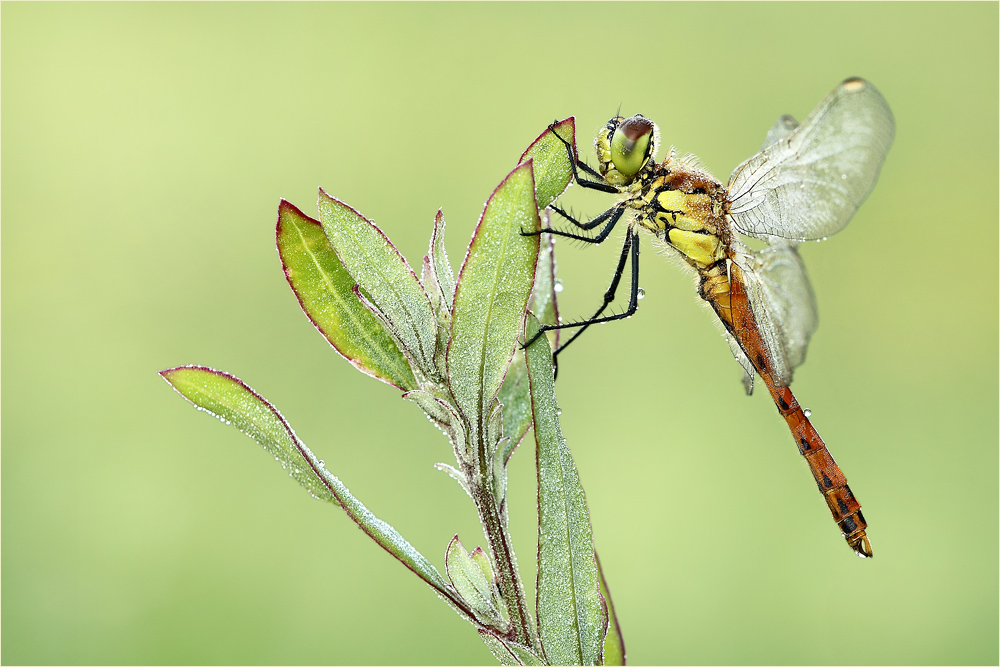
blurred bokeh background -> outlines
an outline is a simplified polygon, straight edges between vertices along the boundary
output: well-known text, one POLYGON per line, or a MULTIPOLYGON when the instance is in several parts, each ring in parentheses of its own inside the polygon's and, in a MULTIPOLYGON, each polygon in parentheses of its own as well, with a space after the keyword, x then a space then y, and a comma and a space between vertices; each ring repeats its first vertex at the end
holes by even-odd
MULTIPOLYGON (((747 398, 713 315, 695 299, 694 278, 644 245, 641 312, 626 323, 594 328, 561 358, 562 423, 588 492, 597 542, 633 664, 996 664, 998 657, 998 9, 996 3, 678 4, 126 4, 3 3, 2 12, 2 662, 7 663, 493 663, 493 659, 469 626, 334 508, 312 500, 250 439, 186 405, 154 371, 189 362, 232 371, 276 404, 306 441, 359 497, 440 567, 446 544, 457 531, 470 549, 481 541, 471 504, 458 486, 431 466, 451 458, 450 446, 416 408, 340 359, 304 318, 282 275, 272 239, 279 197, 314 215, 317 185, 373 217, 415 266, 424 252, 434 212, 444 207, 453 263, 458 265, 483 203, 529 142, 553 119, 576 115, 585 156, 598 129, 617 108, 657 119, 666 145, 697 154, 719 179, 756 150, 774 119, 786 112, 802 119, 842 78, 864 75, 881 89, 897 116, 897 138, 875 191, 845 232, 803 250, 819 301, 821 325, 794 385, 863 504, 877 558, 863 563, 845 545, 767 394, 747 398)), ((558 244, 564 316, 593 309, 609 279, 618 249, 558 244)), ((529 441, 512 461, 511 519, 523 576, 533 582, 533 446, 529 441)), ((603 210, 609 199, 574 189, 565 198, 580 214, 603 210)))

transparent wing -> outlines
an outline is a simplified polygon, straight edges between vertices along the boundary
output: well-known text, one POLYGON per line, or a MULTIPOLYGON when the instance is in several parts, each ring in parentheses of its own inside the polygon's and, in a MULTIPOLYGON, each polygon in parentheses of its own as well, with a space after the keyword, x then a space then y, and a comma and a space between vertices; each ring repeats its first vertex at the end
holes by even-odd
POLYGON ((751 362, 736 339, 732 335, 727 333, 725 336, 734 357, 742 367, 744 371, 743 378, 743 383, 747 396, 752 395, 755 375, 755 370, 751 362))
POLYGON ((783 116, 768 134, 765 148, 738 167, 731 176, 728 188, 731 218, 736 229, 741 233, 765 239, 818 240, 834 234, 845 226, 873 188, 894 136, 894 120, 887 103, 879 91, 864 79, 845 80, 791 133, 783 116))
POLYGON ((792 131, 798 127, 798 123, 792 115, 785 115, 780 117, 768 132, 763 143, 758 152, 762 151, 781 140, 786 138, 791 135, 792 131))
POLYGON ((794 369, 804 362, 808 344, 818 325, 818 318, 814 295, 803 263, 796 249, 796 244, 778 240, 764 250, 743 255, 736 260, 741 268, 750 304, 762 338, 768 350, 773 381, 779 386, 787 386, 791 383, 794 369))

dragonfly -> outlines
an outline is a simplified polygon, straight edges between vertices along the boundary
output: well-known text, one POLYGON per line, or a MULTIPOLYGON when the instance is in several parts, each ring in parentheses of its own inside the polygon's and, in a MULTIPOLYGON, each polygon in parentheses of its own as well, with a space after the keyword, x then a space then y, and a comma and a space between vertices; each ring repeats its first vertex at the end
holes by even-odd
POLYGON ((586 320, 543 326, 527 347, 549 330, 578 328, 555 352, 561 352, 591 325, 633 316, 643 293, 639 286, 639 234, 646 231, 675 252, 698 274, 698 295, 712 307, 722 324, 733 355, 742 367, 745 392, 752 393, 755 374, 763 382, 788 427, 848 545, 863 559, 874 556, 861 507, 843 473, 789 387, 795 368, 801 365, 818 322, 814 294, 797 248, 800 242, 824 240, 844 228, 873 189, 894 137, 894 118, 886 100, 872 84, 862 78, 849 78, 837 86, 800 124, 790 115, 781 116, 768 132, 759 152, 740 164, 723 187, 692 155, 678 157, 672 148, 662 162, 654 161, 660 138, 658 126, 641 115, 612 117, 594 140, 599 171, 579 160, 573 142, 557 134, 566 146, 575 182, 585 188, 619 195, 618 202, 593 219, 581 221, 556 205, 550 208, 574 228, 570 232, 549 226, 526 234, 552 234, 598 245, 607 239, 619 221, 627 219, 627 229, 614 276, 599 308, 586 320), (615 297, 627 264, 631 264, 629 304, 621 313, 604 314, 615 297), (764 241, 762 250, 749 247, 744 236, 764 241))

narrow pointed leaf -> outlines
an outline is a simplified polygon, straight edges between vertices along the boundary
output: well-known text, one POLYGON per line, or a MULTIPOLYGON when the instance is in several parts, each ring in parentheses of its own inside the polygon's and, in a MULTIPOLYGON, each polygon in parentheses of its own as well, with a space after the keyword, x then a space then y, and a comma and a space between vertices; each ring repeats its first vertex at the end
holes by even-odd
POLYGON ((534 163, 537 203, 540 211, 565 191, 572 179, 572 169, 565 144, 557 137, 553 135, 553 130, 575 146, 575 119, 570 117, 555 124, 552 131, 548 129, 540 135, 522 155, 519 162, 524 162, 530 158, 534 163))
MULTIPOLYGON (((500 462, 505 465, 529 429, 532 421, 529 389, 523 351, 517 350, 500 391, 499 397, 503 407, 503 435, 510 438, 503 450, 500 462)), ((555 266, 553 236, 547 234, 541 240, 534 284, 528 306, 529 310, 544 324, 558 324, 558 311, 556 297, 555 266)), ((558 330, 549 333, 554 348, 558 346, 558 330)))
POLYGON ((601 593, 605 600, 608 612, 608 627, 604 642, 601 665, 610 666, 622 666, 626 664, 626 651, 620 627, 599 558, 595 551, 595 558, 597 562, 601 593))
POLYGON ((459 594, 473 610, 483 615, 484 619, 494 624, 503 623, 500 613, 494 602, 492 581, 487 579, 479 564, 466 550, 456 534, 450 543, 446 551, 445 561, 446 573, 459 594))
POLYGON ((433 357, 436 346, 436 323, 429 298, 410 266, 382 232, 371 222, 347 205, 329 196, 321 189, 319 193, 318 207, 321 223, 339 259, 348 272, 395 329, 405 349, 425 372, 433 372, 433 357))
POLYGON ((443 432, 448 436, 453 445, 457 461, 461 462, 465 465, 470 465, 471 460, 466 439, 466 432, 460 417, 449 403, 433 396, 432 394, 424 390, 414 390, 403 394, 404 399, 412 401, 418 405, 428 418, 443 432))
MULTIPOLYGON (((550 664, 595 665, 599 662, 607 625, 607 611, 601 596, 589 516, 584 492, 570 452, 566 445, 558 422, 551 353, 546 339, 542 338, 525 350, 530 381, 537 453, 539 531, 536 613, 541 641, 550 664)), ((538 321, 529 315, 525 334, 528 339, 539 329, 538 321)))
POLYGON ((444 244, 445 221, 443 213, 440 209, 436 214, 428 252, 423 258, 422 267, 422 283, 430 298, 436 319, 437 331, 437 346, 434 358, 439 377, 447 377, 446 361, 446 353, 451 324, 451 312, 453 305, 455 286, 455 277, 444 244))
MULTIPOLYGON (((536 271, 535 283, 529 303, 529 309, 542 324, 554 325, 559 323, 557 295, 561 288, 556 276, 556 266, 554 245, 555 237, 551 235, 544 235, 540 245, 538 264, 536 271)), ((555 338, 550 338, 554 348, 558 347, 558 330, 549 333, 556 334, 555 338)), ((549 211, 546 211, 544 225, 548 227, 549 211)))
MULTIPOLYGON (((444 245, 445 223, 443 213, 440 209, 435 217, 434 226, 427 257, 433 270, 433 275, 444 306, 448 311, 452 310, 455 287, 455 276, 444 245)), ((429 290, 430 286, 424 286, 429 290)))
POLYGON ((469 497, 469 498, 474 500, 473 495, 464 474, 453 466, 443 463, 437 463, 433 465, 436 469, 440 470, 456 481, 469 497))
POLYGON ((489 558, 481 547, 477 547, 470 555, 472 559, 477 565, 485 578, 489 582, 494 582, 495 578, 489 558))
POLYGON ((529 429, 532 421, 529 389, 527 372, 522 351, 518 350, 508 370, 499 394, 499 399, 503 406, 502 414, 503 422, 503 435, 509 439, 504 448, 498 463, 506 465, 514 451, 529 429))
POLYGON ((450 342, 447 354, 447 364, 452 391, 459 407, 477 428, 483 427, 482 417, 489 415, 514 351, 532 286, 539 244, 537 236, 522 236, 521 229, 537 229, 539 221, 535 199, 531 162, 526 162, 514 169, 497 188, 487 203, 467 252, 456 290, 450 342))
POLYGON ((276 409, 236 377, 221 371, 199 366, 183 366, 160 371, 160 375, 179 393, 197 407, 244 432, 269 452, 294 479, 316 498, 339 504, 324 482, 319 472, 322 466, 310 450, 301 443, 285 420, 276 409))
POLYGON ((161 376, 183 396, 197 407, 238 428, 260 444, 280 462, 285 469, 313 495, 341 506, 351 519, 380 546, 409 568, 463 613, 470 614, 436 568, 391 526, 373 515, 360 501, 353 497, 340 480, 329 472, 298 437, 276 408, 236 377, 207 367, 184 366, 160 371, 161 376))
POLYGON ((281 200, 276 235, 276 243, 286 278, 304 313, 334 349, 360 370, 401 389, 414 389, 417 385, 409 365, 393 339, 381 324, 353 293, 355 281, 341 264, 319 222, 305 215, 293 205, 281 200))
POLYGON ((513 666, 518 665, 540 666, 548 664, 530 649, 514 642, 503 640, 491 632, 480 628, 479 633, 484 642, 501 665, 513 666))

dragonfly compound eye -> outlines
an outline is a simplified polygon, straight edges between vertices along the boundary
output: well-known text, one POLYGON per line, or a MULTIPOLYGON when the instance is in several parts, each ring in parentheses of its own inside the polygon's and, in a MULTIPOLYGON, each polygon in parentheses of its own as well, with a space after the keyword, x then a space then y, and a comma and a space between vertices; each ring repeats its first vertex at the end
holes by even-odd
POLYGON ((624 179, 625 182, 630 182, 648 161, 651 156, 654 146, 654 123, 640 115, 636 115, 622 121, 615 130, 610 140, 610 157, 614 167, 624 179))

